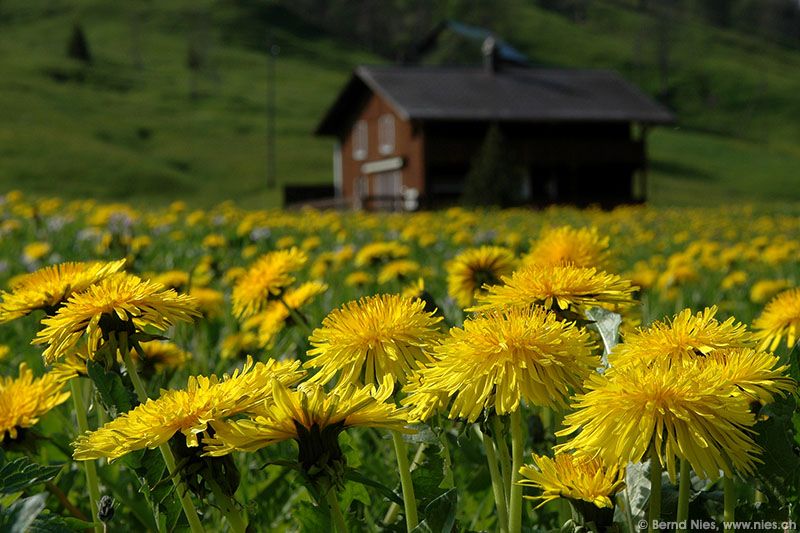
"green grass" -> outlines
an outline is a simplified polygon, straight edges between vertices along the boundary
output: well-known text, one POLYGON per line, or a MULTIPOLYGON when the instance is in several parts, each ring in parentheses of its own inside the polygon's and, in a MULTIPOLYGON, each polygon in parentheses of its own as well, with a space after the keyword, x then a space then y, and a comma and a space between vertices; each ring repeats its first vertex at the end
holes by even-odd
MULTIPOLYGON (((280 192, 266 189, 266 155, 267 27, 281 51, 277 61, 277 168, 279 183, 331 183, 331 140, 313 137, 312 130, 356 64, 381 62, 356 47, 328 37, 272 3, 221 1, 212 5, 173 0, 138 7, 133 3, 105 3, 98 0, 31 2, 24 0, 4 0, 0 5, 0 173, 0 191, 17 188, 32 194, 122 200, 137 204, 163 204, 179 198, 203 207, 231 198, 250 208, 279 204, 280 192), (189 98, 191 77, 185 65, 190 34, 207 32, 209 66, 198 76, 199 99, 189 98), (65 48, 74 20, 81 20, 96 61, 89 67, 65 59, 65 48), (133 19, 138 12, 141 68, 137 68, 132 51, 133 19), (203 5, 209 5, 206 26, 194 22, 203 5)), ((800 163, 800 150, 794 140, 800 137, 800 101, 800 53, 690 21, 674 29, 673 68, 670 80, 681 128, 658 128, 650 136, 650 190, 652 202, 663 205, 746 200, 800 200, 800 188, 791 187, 800 163)), ((587 23, 579 24, 526 3, 517 5, 506 37, 541 65, 614 68, 653 95, 659 88, 652 18, 640 15, 624 1, 593 1, 587 23)))

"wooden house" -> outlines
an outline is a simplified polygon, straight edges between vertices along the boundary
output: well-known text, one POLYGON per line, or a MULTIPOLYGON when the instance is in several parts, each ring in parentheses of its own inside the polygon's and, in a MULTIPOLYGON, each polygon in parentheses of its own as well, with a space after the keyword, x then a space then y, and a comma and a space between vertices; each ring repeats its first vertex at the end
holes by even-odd
POLYGON ((334 185, 336 194, 356 208, 400 210, 457 203, 465 178, 490 126, 496 123, 522 175, 520 197, 526 204, 543 205, 557 203, 610 206, 645 201, 647 164, 646 135, 649 126, 674 122, 674 116, 615 73, 603 70, 550 69, 501 66, 489 59, 483 67, 359 66, 315 130, 317 135, 334 136, 334 185))

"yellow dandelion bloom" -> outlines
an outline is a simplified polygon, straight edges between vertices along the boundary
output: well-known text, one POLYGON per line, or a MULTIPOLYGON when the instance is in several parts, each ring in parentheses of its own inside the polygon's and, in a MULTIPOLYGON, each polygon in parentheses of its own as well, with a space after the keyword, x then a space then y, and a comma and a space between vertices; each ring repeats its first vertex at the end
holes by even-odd
POLYGON ((313 447, 325 433, 333 433, 333 441, 340 432, 351 427, 369 427, 405 431, 406 421, 405 410, 396 408, 393 402, 386 402, 394 391, 393 380, 387 375, 377 389, 372 385, 358 387, 352 384, 344 385, 326 393, 322 385, 306 383, 294 391, 288 389, 284 383, 274 382, 271 398, 262 404, 252 419, 211 423, 216 433, 214 437, 207 440, 206 453, 215 456, 224 455, 234 450, 253 451, 272 444, 291 439, 298 441, 303 456, 304 447, 313 447))
POLYGON ((6 322, 27 315, 36 310, 43 310, 50 315, 74 293, 84 291, 90 286, 123 269, 125 265, 125 259, 108 263, 94 262, 83 263, 71 262, 49 266, 17 278, 11 288, 11 292, 2 292, 0 306, 0 322, 6 322))
POLYGON ((270 298, 280 295, 284 288, 292 284, 295 280, 293 273, 300 269, 307 261, 307 257, 305 253, 296 248, 268 253, 260 258, 248 268, 245 274, 241 275, 237 280, 232 293, 233 312, 239 318, 246 318, 254 315, 265 308, 270 298))
POLYGON ((640 364, 649 365, 658 359, 673 362, 708 354, 717 349, 745 347, 753 344, 753 337, 744 324, 736 322, 733 316, 722 322, 715 318, 717 307, 713 306, 695 314, 689 309, 682 310, 670 321, 652 323, 648 328, 625 336, 624 342, 616 345, 609 357, 612 368, 632 364, 640 364))
POLYGON ((277 335, 282 331, 286 324, 292 322, 292 316, 287 306, 292 309, 298 311, 313 300, 317 296, 324 293, 328 289, 328 285, 317 281, 303 283, 296 288, 287 290, 284 299, 286 306, 281 302, 271 302, 266 310, 252 318, 253 324, 258 324, 258 337, 260 345, 266 348, 272 348, 277 335))
POLYGON ((255 333, 248 331, 241 332, 229 335, 224 338, 220 350, 220 356, 224 359, 238 358, 254 352, 259 348, 259 340, 255 333))
POLYGON ((326 384, 339 374, 338 384, 380 384, 386 375, 391 376, 393 381, 406 382, 406 376, 422 364, 430 362, 432 349, 440 341, 441 334, 436 326, 442 319, 424 310, 425 304, 422 300, 405 298, 398 295, 378 295, 350 302, 330 313, 323 321, 322 327, 315 329, 309 339, 313 348, 307 352, 311 358, 304 367, 320 369, 313 379, 326 384))
POLYGON ((569 226, 562 226, 545 231, 539 239, 533 245, 530 251, 523 259, 523 265, 533 264, 549 266, 567 266, 604 268, 608 261, 608 253, 609 239, 600 235, 596 228, 581 228, 577 229, 569 226))
POLYGON ((378 274, 377 280, 379 284, 383 284, 398 280, 406 279, 420 270, 420 266, 417 262, 409 260, 394 260, 382 266, 378 274))
POLYGON ((570 450, 596 457, 609 464, 641 461, 653 446, 672 481, 676 480, 676 459, 687 459, 699 476, 717 480, 720 469, 727 475, 733 475, 732 468, 744 473, 752 472, 758 447, 751 436, 755 419, 749 408, 750 399, 736 393, 731 383, 717 379, 710 379, 702 370, 700 359, 673 366, 663 362, 651 366, 631 365, 612 373, 591 375, 584 385, 588 392, 576 396, 571 406, 576 410, 563 418, 566 429, 556 432, 558 436, 576 435, 569 442, 556 446, 556 451, 570 450))
POLYGON ((361 271, 355 271, 347 275, 344 282, 348 287, 362 287, 369 284, 373 283, 373 276, 367 272, 361 271))
POLYGON ((165 290, 162 285, 143 280, 130 274, 116 274, 88 288, 85 292, 74 294, 54 316, 43 319, 42 323, 45 327, 37 333, 34 344, 49 344, 44 352, 45 362, 50 363, 71 352, 85 334, 89 353, 94 354, 102 342, 112 332, 127 332, 131 334, 149 327, 164 331, 179 321, 191 322, 194 317, 199 316, 194 299, 171 290, 165 290))
POLYGON ((481 247, 468 249, 460 253, 447 265, 448 285, 448 292, 458 305, 465 308, 473 304, 476 294, 481 292, 484 285, 493 285, 498 284, 503 276, 511 275, 516 265, 516 259, 513 252, 506 248, 495 246, 483 246, 481 247))
POLYGON ((0 444, 5 439, 6 433, 12 439, 16 439, 19 430, 30 427, 36 424, 40 417, 69 398, 69 392, 62 392, 64 382, 57 375, 47 374, 40 378, 35 378, 32 371, 24 362, 19 365, 19 374, 18 378, 0 376, 0 444))
POLYGON ((477 296, 478 304, 468 311, 482 311, 496 308, 538 305, 548 309, 581 311, 586 308, 594 306, 609 307, 626 306, 634 304, 633 293, 638 289, 631 282, 614 275, 591 268, 584 268, 568 266, 546 266, 532 265, 516 271, 509 277, 502 277, 503 285, 488 286, 486 294, 477 296))
POLYGON ((763 404, 771 404, 776 395, 784 396, 796 392, 797 384, 787 376, 788 365, 781 365, 779 357, 767 352, 757 351, 750 348, 732 348, 728 349, 717 350, 699 360, 702 371, 706 373, 708 381, 722 381, 732 385, 734 394, 743 396, 749 401, 757 401, 763 404))
POLYGON ((594 346, 587 331, 559 320, 554 313, 538 308, 514 308, 491 312, 465 320, 463 328, 452 328, 449 336, 434 350, 438 360, 420 371, 421 385, 411 389, 417 391, 404 401, 412 406, 412 419, 425 419, 438 407, 437 403, 443 393, 454 399, 449 414, 450 418, 461 418, 473 422, 486 410, 494 409, 500 415, 509 414, 517 410, 523 400, 531 404, 556 407, 566 405, 571 390, 579 390, 583 380, 600 365, 600 357, 592 353, 594 346))
POLYGON ((395 242, 374 242, 366 245, 359 250, 355 256, 354 263, 356 267, 363 267, 395 259, 404 258, 410 254, 410 248, 406 245, 395 242))
POLYGON ((187 272, 179 270, 170 270, 163 272, 142 274, 142 278, 162 285, 166 288, 173 289, 178 291, 183 289, 189 285, 190 278, 190 274, 187 272))
POLYGON ((522 477, 519 484, 538 488, 543 492, 539 497, 524 496, 532 500, 541 500, 540 507, 550 501, 562 498, 578 501, 586 501, 600 508, 613 508, 612 498, 624 485, 624 471, 617 463, 607 467, 599 460, 560 452, 553 458, 532 454, 533 464, 524 466, 519 470, 522 477))
POLYGON ((46 242, 33 242, 26 245, 23 250, 22 257, 24 262, 29 263, 33 263, 43 258, 52 251, 52 246, 46 242))
POLYGON ((753 323, 753 328, 756 332, 756 336, 761 342, 760 347, 772 351, 776 349, 784 337, 787 339, 787 347, 792 348, 798 339, 797 331, 800 324, 800 288, 795 288, 781 293, 774 297, 766 306, 762 312, 753 323))
POLYGON ((160 372, 168 368, 178 368, 191 358, 191 355, 174 343, 167 341, 155 340, 153 341, 141 342, 140 345, 145 355, 145 360, 141 362, 141 358, 136 350, 131 350, 130 354, 132 359, 137 361, 137 368, 147 375, 153 372, 160 372))
POLYGON ((158 399, 151 399, 106 424, 97 430, 80 435, 74 443, 74 459, 79 460, 90 460, 104 457, 113 460, 135 450, 158 447, 180 431, 185 437, 187 446, 196 448, 199 444, 199 436, 208 429, 209 422, 222 419, 252 410, 271 396, 274 379, 287 385, 298 382, 304 376, 297 361, 254 363, 249 357, 242 370, 220 380, 215 376, 207 377, 203 376, 189 377, 186 390, 164 390, 158 399))
POLYGON ((783 279, 778 279, 776 280, 760 280, 753 284, 750 290, 750 298, 753 303, 764 303, 770 300, 780 293, 792 287, 792 283, 790 281, 783 279))
POLYGON ((224 307, 224 294, 217 290, 205 287, 192 287, 189 291, 189 295, 197 301, 198 309, 206 318, 215 318, 222 315, 224 307))

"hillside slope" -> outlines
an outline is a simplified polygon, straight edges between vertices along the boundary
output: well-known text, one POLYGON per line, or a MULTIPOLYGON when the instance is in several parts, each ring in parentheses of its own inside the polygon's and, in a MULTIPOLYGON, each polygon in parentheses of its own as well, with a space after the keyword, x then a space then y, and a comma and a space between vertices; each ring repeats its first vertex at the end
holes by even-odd
MULTIPOLYGON (((281 47, 275 63, 277 114, 277 174, 280 183, 330 183, 331 142, 311 136, 312 128, 356 64, 382 62, 379 58, 325 34, 273 2, 222 1, 193 3, 174 0, 145 4, 55 0, 34 7, 27 0, 2 0, 0 10, 0 191, 16 188, 36 194, 162 204, 179 198, 200 206, 231 198, 251 207, 277 204, 280 195, 266 189, 266 110, 268 41, 281 47), (80 21, 93 57, 90 65, 65 57, 74 21, 80 21)), ((800 53, 689 20, 671 29, 669 96, 680 116, 680 126, 651 133, 651 198, 658 204, 687 204, 729 200, 800 200, 800 187, 796 186, 800 160, 800 53)), ((658 65, 657 41, 652 37, 655 20, 634 10, 632 1, 595 0, 582 24, 522 2, 514 2, 515 13, 506 38, 541 65, 613 68, 654 95, 666 86, 658 65)))

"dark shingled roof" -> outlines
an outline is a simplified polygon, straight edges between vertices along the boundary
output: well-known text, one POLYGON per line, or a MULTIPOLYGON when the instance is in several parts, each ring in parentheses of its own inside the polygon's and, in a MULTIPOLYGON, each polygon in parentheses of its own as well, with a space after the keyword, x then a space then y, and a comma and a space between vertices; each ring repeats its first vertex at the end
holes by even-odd
POLYGON ((317 135, 336 134, 348 126, 347 121, 353 117, 370 92, 381 95, 403 119, 470 121, 479 120, 494 121, 551 122, 558 121, 611 121, 662 124, 675 122, 673 114, 612 71, 600 70, 555 69, 504 67, 494 73, 479 67, 461 67, 391 66, 371 67, 361 66, 356 69, 352 77, 316 129, 317 135))

